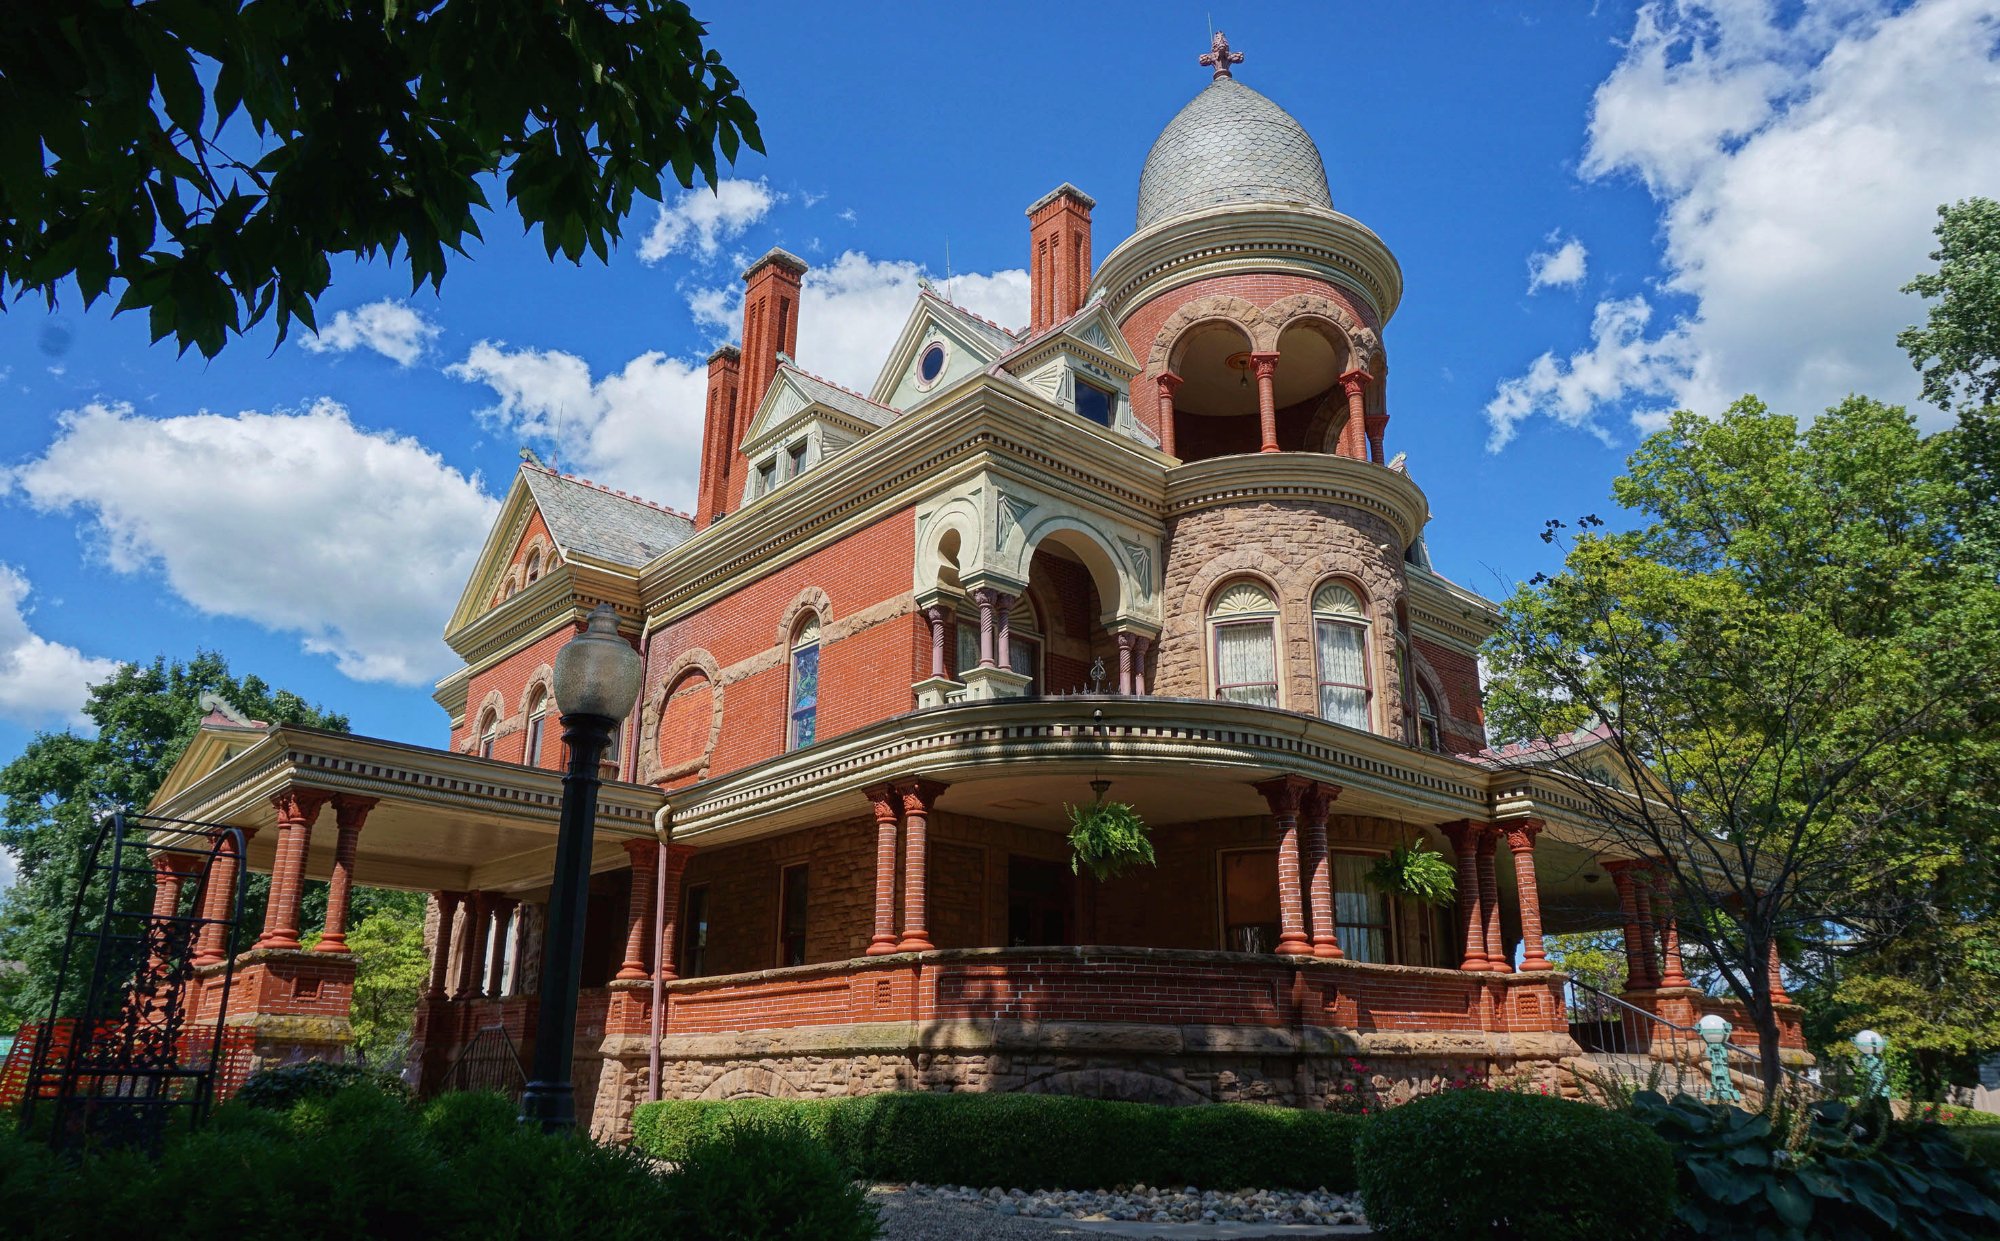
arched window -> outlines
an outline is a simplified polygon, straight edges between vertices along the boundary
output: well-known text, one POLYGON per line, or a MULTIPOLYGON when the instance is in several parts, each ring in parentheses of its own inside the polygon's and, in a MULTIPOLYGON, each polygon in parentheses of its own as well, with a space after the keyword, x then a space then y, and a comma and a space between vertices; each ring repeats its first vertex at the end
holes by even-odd
POLYGON ((1270 707, 1279 706, 1276 633, 1277 607, 1275 597, 1257 582, 1241 581, 1226 586, 1215 596, 1209 611, 1215 696, 1233 702, 1270 707))
POLYGON ((812 744, 815 739, 821 626, 817 616, 809 613, 794 630, 790 656, 789 732, 788 749, 795 749, 812 744))
POLYGON ((1369 683, 1367 665, 1368 623, 1359 598, 1351 588, 1338 582, 1326 582, 1316 590, 1312 600, 1319 693, 1319 712, 1324 719, 1366 730, 1369 722, 1369 683))
POLYGON ((547 693, 539 686, 533 693, 528 707, 527 724, 527 736, 523 762, 530 766, 541 766, 547 714, 547 693))
POLYGON ((1435 752, 1443 752, 1443 747, 1437 707, 1429 691, 1420 685, 1416 689, 1419 744, 1421 748, 1435 752))
POLYGON ((525 579, 527 583, 531 584, 539 578, 542 568, 542 559, 540 550, 536 549, 530 553, 526 563, 525 579))
POLYGON ((497 738, 497 713, 489 709, 481 718, 479 729, 478 755, 489 759, 493 756, 497 738))

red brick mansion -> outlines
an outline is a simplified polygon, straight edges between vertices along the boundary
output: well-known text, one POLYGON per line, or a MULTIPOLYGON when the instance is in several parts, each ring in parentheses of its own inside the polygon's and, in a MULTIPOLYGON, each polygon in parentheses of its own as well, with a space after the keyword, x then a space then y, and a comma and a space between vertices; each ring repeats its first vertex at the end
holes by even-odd
POLYGON ((1395 1094, 1468 1072, 1556 1084, 1577 1050, 1543 932, 1626 926, 1635 994, 1690 1005, 1668 913, 1653 924, 1644 869, 1594 853, 1583 807, 1554 780, 1487 761, 1476 651, 1496 620, 1492 605, 1429 567, 1426 495, 1393 450, 1387 329, 1403 292, 1399 264, 1373 230, 1335 209, 1317 146, 1291 115, 1231 75, 1235 57, 1218 38, 1211 80, 1165 125, 1143 167, 1135 228, 1097 261, 1090 196, 1064 183, 1027 208, 1032 310, 1024 328, 999 327, 923 290, 869 392, 843 390, 793 363, 804 261, 775 249, 747 269, 741 343, 711 356, 697 510, 689 516, 528 463, 519 471, 445 635, 465 664, 438 685, 450 746, 434 748, 211 718, 151 809, 254 829, 245 864, 275 877, 264 938, 237 963, 235 1011, 272 1055, 339 1050, 353 965, 340 940, 349 881, 432 891, 432 968, 414 1032, 426 1088, 447 1083, 465 1048, 497 1026, 526 1058, 564 761, 550 665, 593 608, 607 602, 646 663, 645 687, 617 736, 598 815, 577 1068, 579 1108, 612 1135, 646 1096, 834 1095, 897 1089, 1065 1092, 1170 1102, 1252 1099, 1321 1107, 1357 1057, 1395 1094), (1072 871, 1066 806, 1091 801, 1095 780, 1145 818, 1158 860, 1103 883, 1072 871), (1374 886, 1366 876, 1381 853, 1417 841, 1456 861, 1457 904, 1438 908, 1374 886), (318 951, 300 951, 298 890, 305 877, 332 879, 336 895, 318 951))

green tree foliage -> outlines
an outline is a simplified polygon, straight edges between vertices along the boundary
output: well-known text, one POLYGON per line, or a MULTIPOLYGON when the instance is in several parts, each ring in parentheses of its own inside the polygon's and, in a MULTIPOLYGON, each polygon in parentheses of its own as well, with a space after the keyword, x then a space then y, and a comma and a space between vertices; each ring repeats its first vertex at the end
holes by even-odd
POLYGON ((1618 931, 1591 931, 1544 936, 1544 948, 1548 959, 1556 969, 1597 990, 1616 996, 1623 991, 1626 972, 1622 933, 1618 931))
POLYGON ((353 1048, 363 1063, 400 1072, 419 994, 429 969, 423 943, 424 895, 412 892, 395 892, 371 890, 370 907, 356 910, 357 920, 347 935, 347 943, 358 959, 351 1005, 351 1020, 355 1040, 353 1048))
MULTIPOLYGON (((252 718, 345 732, 348 722, 254 676, 234 677, 221 654, 201 651, 187 663, 156 658, 150 665, 123 664, 107 681, 92 687, 84 712, 98 729, 94 738, 61 731, 38 733, 21 755, 0 771, 0 795, 6 798, 0 822, 0 845, 16 854, 17 880, 0 898, 0 960, 20 962, 24 967, 1 993, 0 1026, 47 1016, 61 945, 86 851, 97 830, 95 815, 106 807, 143 808, 193 737, 204 714, 201 696, 215 693, 252 718)), ((256 919, 246 914, 240 933, 254 933, 256 919)))
POLYGON ((1683 411, 1635 451, 1613 494, 1638 524, 1620 532, 1587 518, 1568 543, 1563 571, 1527 584, 1510 599, 1488 655, 1498 674, 1488 705, 1501 737, 1560 737, 1595 721, 1603 744, 1558 749, 1549 770, 1590 805, 1608 851, 1661 857, 1672 879, 1683 935, 1756 1019, 1767 1076, 1776 1076, 1777 1030, 1765 965, 1774 943, 1838 941, 1843 952, 1884 939, 1909 916, 1908 894, 1877 881, 1896 867, 1943 868, 1959 856, 1960 838, 1930 829, 1953 772, 1973 770, 1994 735, 1989 689, 2000 669, 2000 597, 1990 565, 1965 552, 1956 523, 1966 497, 1938 444, 1921 438, 1905 410, 1854 397, 1830 409, 1807 428, 1748 397, 1714 420, 1683 411))
POLYGON ((118 310, 146 310, 155 341, 169 335, 209 356, 274 311, 280 341, 293 318, 313 329, 315 302, 331 282, 334 255, 407 261, 415 287, 442 282, 448 255, 481 236, 475 217, 498 187, 551 255, 605 257, 637 195, 659 200, 668 173, 682 186, 717 181, 717 152, 732 162, 742 146, 763 150, 754 113, 686 5, 673 0, 380 0, 357 4, 339 0, 72 0, 12 6, 0 52, 0 305, 33 292, 52 302, 72 276, 87 306, 118 284, 118 310))
POLYGON ((1922 374, 1924 399, 1945 408, 2000 405, 2000 202, 1980 196, 1938 208, 1940 220, 1935 232, 1940 247, 1929 256, 1939 267, 1914 279, 1902 289, 1932 301, 1924 327, 1909 326, 1896 339, 1922 374))

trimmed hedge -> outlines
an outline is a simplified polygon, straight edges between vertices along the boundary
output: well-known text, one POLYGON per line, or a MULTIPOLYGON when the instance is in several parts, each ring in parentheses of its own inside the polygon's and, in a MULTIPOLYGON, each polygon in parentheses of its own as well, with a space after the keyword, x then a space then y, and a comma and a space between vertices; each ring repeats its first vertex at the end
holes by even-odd
POLYGON ((1356 1157, 1361 1193, 1369 1224, 1388 1241, 1481 1241, 1504 1238, 1525 1241, 1653 1241, 1673 1221, 1676 1169, 1668 1144, 1638 1121, 1596 1106, 1549 1096, 1465 1090, 1424 1097, 1372 1117, 1358 1139, 1356 1157))
POLYGON ((1353 1146, 1364 1118, 1254 1104, 1221 1104, 1180 1108, 1049 1095, 895 1092, 849 1098, 806 1100, 667 1101, 642 1105, 633 1114, 634 1144, 659 1158, 679 1162, 702 1140, 740 1124, 789 1123, 825 1143, 854 1174, 868 1180, 1051 1189, 1099 1189, 1141 1184, 1224 1190, 1243 1188, 1355 1189, 1353 1146))

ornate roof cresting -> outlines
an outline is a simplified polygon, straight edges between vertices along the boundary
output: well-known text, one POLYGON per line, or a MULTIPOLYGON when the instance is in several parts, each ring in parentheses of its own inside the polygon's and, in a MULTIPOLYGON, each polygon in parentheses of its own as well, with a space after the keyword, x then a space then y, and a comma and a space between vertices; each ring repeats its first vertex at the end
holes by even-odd
POLYGON ((1198 63, 1205 67, 1213 66, 1212 80, 1232 78, 1231 65, 1241 63, 1244 59, 1243 54, 1231 50, 1225 34, 1218 30, 1212 37, 1211 50, 1198 58, 1198 63))

